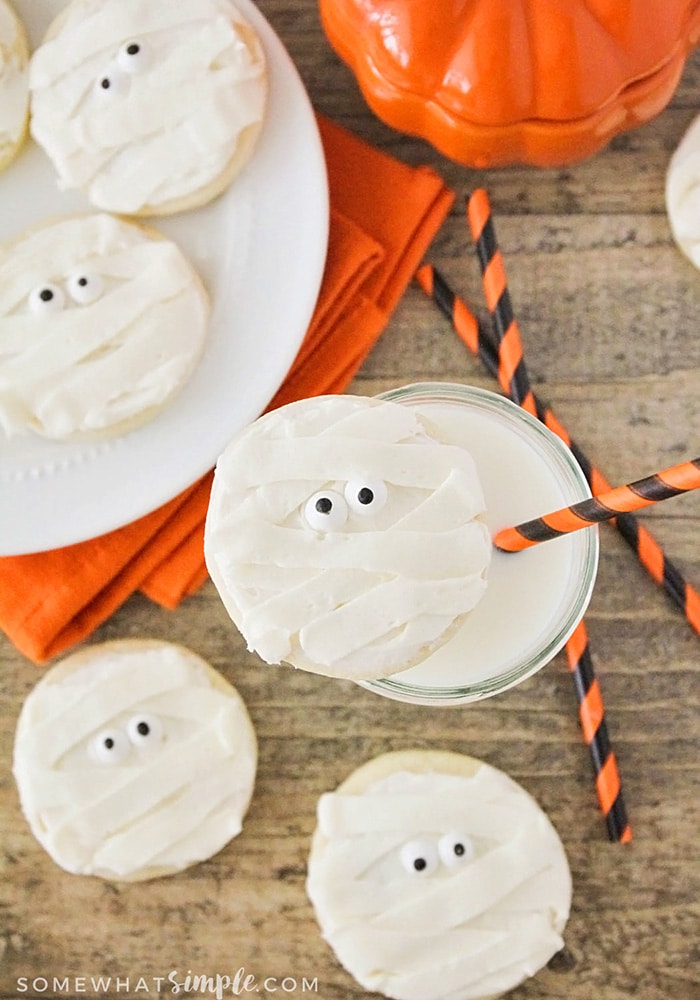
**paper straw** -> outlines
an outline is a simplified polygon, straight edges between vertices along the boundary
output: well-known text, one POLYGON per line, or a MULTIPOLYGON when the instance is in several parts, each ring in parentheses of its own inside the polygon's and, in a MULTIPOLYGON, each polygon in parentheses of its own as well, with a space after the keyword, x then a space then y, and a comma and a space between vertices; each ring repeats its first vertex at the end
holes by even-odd
POLYGON ((496 547, 503 551, 512 552, 520 551, 534 545, 615 517, 620 513, 635 511, 693 490, 700 488, 700 457, 663 470, 659 472, 512 527, 503 529, 496 533, 493 540, 496 547))
MULTIPOLYGON (((616 759, 612 750, 599 684, 596 678, 585 624, 583 619, 566 645, 567 659, 574 683, 583 738, 588 748, 599 805, 605 821, 609 839, 613 842, 627 843, 632 839, 632 831, 628 821, 616 759)), ((423 265, 416 274, 416 279, 425 292, 435 301, 451 322, 455 330, 470 350, 477 355, 486 369, 498 378, 500 370, 498 350, 464 302, 456 297, 440 274, 431 265, 423 265)), ((530 389, 537 416, 542 420, 546 412, 530 389)), ((523 356, 523 372, 529 388, 529 382, 523 356)))
POLYGON ((467 214, 482 274, 482 281, 488 308, 492 316, 497 336, 498 356, 498 382, 511 399, 533 415, 537 414, 530 382, 524 360, 519 328, 514 316, 505 274, 505 269, 496 238, 488 196, 483 189, 476 189, 468 199, 467 214))
MULTIPOLYGON (((685 578, 647 528, 640 524, 634 513, 619 514, 612 522, 650 576, 667 594, 681 610, 692 628, 700 635, 700 595, 685 578)), ((496 348, 464 301, 456 296, 440 272, 431 265, 425 264, 417 271, 415 277, 420 287, 438 306, 451 323, 455 331, 471 352, 478 356, 485 368, 497 378, 498 364, 496 348)), ((572 438, 553 410, 534 394, 537 417, 569 447, 582 468, 593 492, 600 493, 610 490, 612 486, 598 468, 594 466, 577 442, 572 438)))
POLYGON ((632 831, 628 821, 616 759, 610 743, 599 683, 595 675, 587 633, 582 620, 566 644, 567 660, 574 682, 579 709, 579 718, 584 740, 588 747, 592 763, 597 796, 606 823, 609 839, 614 842, 628 843, 632 838, 632 831))

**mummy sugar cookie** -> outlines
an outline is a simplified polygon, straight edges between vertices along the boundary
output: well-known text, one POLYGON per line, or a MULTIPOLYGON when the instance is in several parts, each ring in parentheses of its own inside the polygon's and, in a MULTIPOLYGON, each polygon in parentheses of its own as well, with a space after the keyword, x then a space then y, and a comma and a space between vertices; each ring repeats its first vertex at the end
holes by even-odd
POLYGON ((415 662, 447 638, 457 620, 470 611, 484 593, 491 548, 488 530, 480 520, 483 499, 474 464, 464 448, 443 444, 426 421, 411 408, 381 400, 347 396, 325 396, 296 402, 267 414, 246 429, 227 448, 217 465, 205 533, 205 553, 209 571, 229 612, 250 647, 269 663, 287 662, 313 672, 359 680, 389 675, 415 662))
POLYGON ((167 214, 207 203, 229 185, 251 155, 265 112, 267 84, 265 57, 257 36, 229 0, 74 0, 49 29, 46 38, 30 60, 31 133, 48 155, 57 170, 60 189, 81 189, 96 208, 132 215, 167 214))
POLYGON ((24 30, 11 5, 5 0, 0 0, 0 170, 4 169, 12 160, 23 144, 27 131, 28 109, 28 47, 24 30))
POLYGON ((171 400, 196 367, 205 343, 209 312, 208 297, 196 273, 175 244, 155 233, 105 214, 60 219, 28 232, 0 249, 0 427, 8 436, 29 430, 55 440, 118 433, 150 417, 171 400))
POLYGON ((470 1000, 501 995, 541 969, 560 948, 571 902, 571 879, 564 849, 551 823, 531 797, 504 773, 471 758, 449 752, 405 751, 378 757, 356 771, 333 793, 321 796, 309 862, 307 889, 323 934, 343 966, 364 988, 398 1000, 470 1000))
POLYGON ((183 647, 161 642, 127 640, 91 647, 69 657, 48 672, 26 699, 17 724, 13 768, 22 807, 34 836, 58 865, 71 873, 95 875, 114 880, 135 881, 172 874, 213 855, 239 833, 253 790, 256 766, 256 738, 247 711, 238 693, 202 659, 183 647))
POLYGON ((690 124, 668 165, 666 177, 666 207, 673 236, 681 251, 691 260, 695 267, 700 268, 700 116, 690 124))

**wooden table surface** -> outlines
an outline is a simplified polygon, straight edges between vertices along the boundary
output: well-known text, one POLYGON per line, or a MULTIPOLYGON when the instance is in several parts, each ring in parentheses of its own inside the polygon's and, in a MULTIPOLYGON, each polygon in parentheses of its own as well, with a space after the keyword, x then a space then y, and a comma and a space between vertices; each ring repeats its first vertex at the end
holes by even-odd
MULTIPOLYGON (((513 1000, 566 997, 570 1000, 692 1000, 700 995, 699 738, 698 637, 612 529, 603 526, 600 570, 587 621, 634 834, 632 845, 609 844, 594 793, 590 763, 579 728, 571 678, 561 654, 538 675, 506 694, 462 709, 427 709, 388 701, 352 685, 285 669, 265 668, 245 649, 210 583, 171 613, 135 595, 89 641, 145 636, 183 642, 235 682, 248 704, 261 743, 256 793, 242 834, 216 857, 176 877, 130 887, 64 874, 35 843, 22 817, 10 769, 14 725, 21 702, 42 673, 0 636, 1 996, 97 996, 89 977, 112 977, 103 996, 171 996, 170 975, 253 974, 261 996, 313 996, 333 1000, 364 996, 320 938, 303 885, 317 799, 362 762, 388 749, 436 747, 468 752, 506 771, 537 798, 561 834, 572 868, 574 893, 565 951, 546 969, 512 993, 513 1000)), ((620 483, 698 454, 700 434, 700 275, 671 242, 663 184, 668 160, 700 106, 700 53, 690 59, 671 105, 652 123, 620 137, 588 162, 555 171, 518 167, 483 172, 460 168, 418 141, 389 130, 368 111, 352 77, 324 40, 314 0, 260 0, 261 9, 290 51, 317 109, 407 163, 432 165, 457 193, 456 204, 428 254, 459 292, 485 316, 477 266, 464 219, 464 196, 478 184, 488 187, 533 381, 611 482, 620 483)), ((415 380, 454 380, 495 387, 415 285, 408 289, 385 332, 350 389, 366 395, 415 380)), ((690 580, 700 587, 700 492, 662 504, 642 516, 690 580)))

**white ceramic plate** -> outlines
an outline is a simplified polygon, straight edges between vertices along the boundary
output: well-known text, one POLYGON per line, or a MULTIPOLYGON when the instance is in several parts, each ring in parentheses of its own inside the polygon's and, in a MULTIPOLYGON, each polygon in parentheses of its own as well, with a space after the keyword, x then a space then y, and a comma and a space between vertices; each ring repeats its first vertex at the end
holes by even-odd
MULTIPOLYGON (((124 525, 167 502, 212 467, 231 436, 261 413, 284 379, 304 335, 317 298, 326 255, 329 211, 325 163, 316 121, 304 87, 282 43, 250 0, 235 0, 259 35, 267 55, 270 87, 268 116, 252 159, 222 198, 202 209, 154 222, 156 228, 177 241, 204 279, 212 298, 212 316, 207 348, 196 372, 171 405, 153 420, 129 434, 94 445, 52 443, 32 436, 0 440, 0 555, 30 553, 75 543, 124 525)), ((58 193, 52 167, 42 151, 29 141, 13 165, 0 174, 0 242, 47 217, 91 210, 81 195, 58 193)), ((66 0, 14 0, 34 45, 66 0)))

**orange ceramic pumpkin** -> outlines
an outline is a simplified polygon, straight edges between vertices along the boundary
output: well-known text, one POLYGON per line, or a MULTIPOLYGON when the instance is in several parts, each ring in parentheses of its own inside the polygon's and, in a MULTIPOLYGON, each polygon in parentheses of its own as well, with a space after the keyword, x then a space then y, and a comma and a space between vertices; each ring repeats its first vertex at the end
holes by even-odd
POLYGON ((515 162, 552 166, 580 160, 601 148, 613 135, 649 120, 666 106, 676 87, 687 55, 700 39, 700 0, 319 0, 322 23, 332 46, 354 71, 367 102, 380 118, 398 130, 424 137, 447 156, 468 166, 485 167, 515 162))

